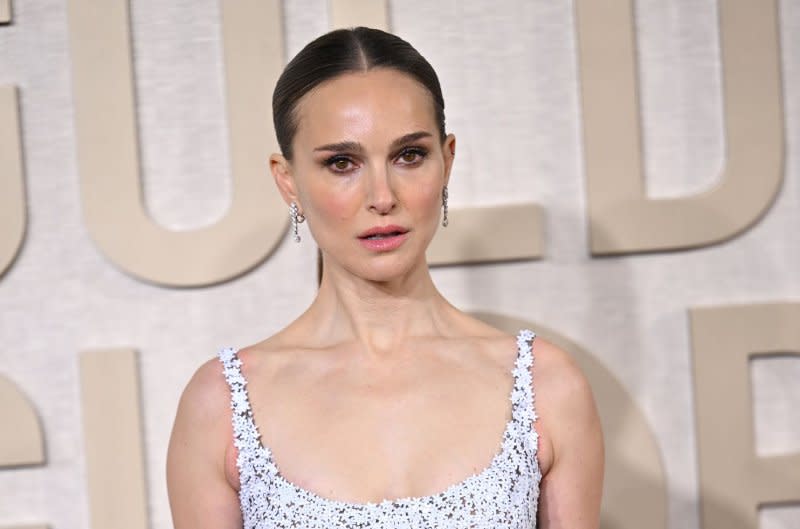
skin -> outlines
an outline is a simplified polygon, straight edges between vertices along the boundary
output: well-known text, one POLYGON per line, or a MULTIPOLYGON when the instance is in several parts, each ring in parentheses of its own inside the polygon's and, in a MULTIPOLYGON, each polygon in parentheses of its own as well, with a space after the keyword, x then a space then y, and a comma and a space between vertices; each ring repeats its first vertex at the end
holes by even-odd
MULTIPOLYGON (((322 253, 324 271, 318 294, 308 310, 278 334, 239 351, 256 423, 283 477, 319 496, 358 503, 392 498, 433 495, 485 468, 500 448, 501 435, 510 416, 511 371, 517 354, 514 338, 461 312, 445 300, 432 283, 424 253, 440 222, 441 194, 455 158, 455 138, 438 136, 430 93, 409 76, 391 69, 375 69, 328 80, 304 96, 297 107, 298 128, 292 161, 276 153, 270 159, 271 172, 286 203, 297 202, 322 253), (357 237, 369 228, 391 224, 409 229, 405 242, 394 251, 378 252, 364 248, 357 237)), ((539 419, 530 426, 539 432, 538 462, 542 471, 538 527, 545 529, 594 529, 598 527, 603 470, 603 440, 594 401, 586 379, 567 354, 539 337, 534 341, 535 368, 532 373, 539 419)), ((216 357, 198 368, 181 397, 169 445, 166 477, 175 528, 240 528, 242 523, 237 494, 239 484, 229 405, 230 393, 216 357)))

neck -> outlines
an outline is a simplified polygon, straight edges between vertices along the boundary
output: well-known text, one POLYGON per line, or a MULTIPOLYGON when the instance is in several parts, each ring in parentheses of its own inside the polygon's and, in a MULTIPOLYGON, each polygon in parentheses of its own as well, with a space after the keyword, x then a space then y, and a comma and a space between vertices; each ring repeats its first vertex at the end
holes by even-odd
POLYGON ((356 341, 367 355, 379 356, 397 350, 409 337, 442 335, 443 319, 453 308, 441 295, 434 285, 427 266, 424 261, 403 276, 384 282, 371 281, 360 278, 338 267, 325 265, 319 290, 316 299, 304 316, 320 343, 330 344, 356 341))

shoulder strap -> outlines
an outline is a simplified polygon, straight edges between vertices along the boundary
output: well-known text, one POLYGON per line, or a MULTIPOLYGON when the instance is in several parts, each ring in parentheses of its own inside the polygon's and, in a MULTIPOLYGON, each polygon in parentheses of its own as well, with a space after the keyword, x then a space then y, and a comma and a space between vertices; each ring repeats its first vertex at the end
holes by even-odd
POLYGON ((223 373, 231 391, 231 402, 233 431, 235 439, 234 443, 241 455, 243 451, 248 451, 258 447, 260 436, 255 425, 246 389, 247 382, 241 372, 241 361, 238 357, 235 349, 229 347, 222 350, 217 354, 223 366, 223 373))
POLYGON ((514 389, 512 395, 513 414, 517 421, 526 428, 532 428, 532 422, 537 419, 534 404, 534 393, 532 385, 531 368, 533 364, 533 342, 536 336, 534 332, 527 329, 522 329, 517 336, 517 346, 518 354, 513 372, 514 378, 514 389))

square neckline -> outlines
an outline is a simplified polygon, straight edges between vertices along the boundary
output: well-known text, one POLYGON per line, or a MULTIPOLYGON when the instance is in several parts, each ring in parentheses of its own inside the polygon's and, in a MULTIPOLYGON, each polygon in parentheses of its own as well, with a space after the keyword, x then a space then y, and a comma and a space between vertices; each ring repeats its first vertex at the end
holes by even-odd
MULTIPOLYGON (((516 335, 516 357, 511 371, 512 377, 512 387, 508 399, 511 403, 511 418, 507 420, 499 444, 491 461, 480 470, 447 486, 442 490, 433 494, 387 498, 377 501, 351 501, 327 497, 297 484, 283 475, 270 448, 263 442, 259 427, 255 422, 245 382, 241 388, 246 406, 246 420, 255 435, 254 447, 260 458, 258 462, 266 467, 279 486, 289 488, 297 495, 310 502, 324 505, 335 508, 347 508, 361 510, 371 510, 387 506, 401 507, 421 504, 446 498, 497 471, 500 460, 509 458, 513 442, 523 443, 522 439, 514 439, 514 428, 524 416, 515 404, 514 396, 522 389, 525 397, 521 405, 531 409, 531 420, 532 456, 537 469, 538 434, 532 423, 538 419, 533 409, 533 387, 521 389, 520 374, 523 362, 530 356, 529 368, 533 359, 532 351, 535 333, 526 329, 521 329, 516 335)), ((241 360, 238 356, 239 349, 233 350, 233 357, 239 361, 237 368, 240 374, 241 360)), ((237 468, 241 457, 241 448, 237 460, 237 468)))

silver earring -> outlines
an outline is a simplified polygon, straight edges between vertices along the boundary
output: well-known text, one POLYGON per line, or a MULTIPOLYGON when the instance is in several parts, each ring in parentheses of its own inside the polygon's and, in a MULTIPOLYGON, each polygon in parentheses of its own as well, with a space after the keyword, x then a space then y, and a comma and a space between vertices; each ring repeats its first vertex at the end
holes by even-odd
POLYGON ((290 206, 290 222, 291 220, 293 238, 294 242, 299 243, 301 240, 298 230, 298 225, 303 222, 304 222, 305 218, 300 212, 299 214, 299 209, 296 203, 292 202, 290 206))
POLYGON ((446 185, 443 187, 442 198, 443 215, 442 222, 442 226, 447 228, 448 224, 448 189, 446 185))

